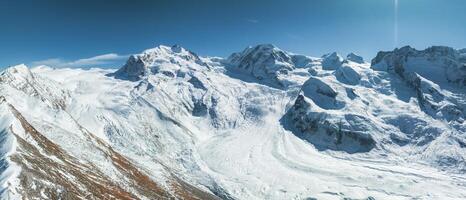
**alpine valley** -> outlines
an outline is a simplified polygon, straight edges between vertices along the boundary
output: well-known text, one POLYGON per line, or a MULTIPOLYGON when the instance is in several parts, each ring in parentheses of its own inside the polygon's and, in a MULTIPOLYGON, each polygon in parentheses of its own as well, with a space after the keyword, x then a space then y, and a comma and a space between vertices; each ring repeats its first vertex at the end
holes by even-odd
POLYGON ((239 199, 243 200, 266 199, 342 199, 349 200, 466 199, 466 49, 459 50, 447 47, 435 46, 420 51, 408 46, 386 52, 380 52, 369 62, 352 53, 345 57, 333 52, 317 58, 284 51, 273 45, 264 44, 247 48, 226 58, 214 57, 201 57, 180 46, 159 46, 129 57, 125 65, 118 69, 103 69, 55 68, 51 66, 28 67, 24 65, 12 66, 0 73, 0 199, 239 199))

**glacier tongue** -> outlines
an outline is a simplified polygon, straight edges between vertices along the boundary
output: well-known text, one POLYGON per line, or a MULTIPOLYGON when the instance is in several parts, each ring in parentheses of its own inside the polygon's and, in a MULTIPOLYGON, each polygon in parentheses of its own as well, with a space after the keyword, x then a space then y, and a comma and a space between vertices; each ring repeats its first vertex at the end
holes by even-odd
MULTIPOLYGON (((62 177, 80 177, 75 185, 77 197, 84 198, 86 194, 103 197, 93 193, 103 185, 111 185, 99 195, 105 195, 111 187, 122 198, 156 199, 161 197, 184 199, 303 199, 466 199, 466 176, 465 95, 461 77, 454 76, 463 71, 465 51, 435 46, 421 52, 407 47, 388 52, 380 52, 370 65, 353 53, 344 59, 336 53, 317 58, 287 52, 268 44, 248 48, 227 58, 201 57, 180 46, 159 46, 129 57, 127 63, 118 70, 92 69, 56 69, 44 67, 29 69, 24 65, 8 69, 0 75, 0 93, 11 106, 18 122, 12 130, 22 142, 12 155, 24 171, 18 177, 33 176, 37 189, 23 190, 22 196, 33 197, 37 193, 52 199, 52 194, 67 194, 60 184, 70 184, 72 178, 52 179, 41 172, 39 163, 49 163, 51 171, 62 177), (430 69, 443 75, 430 74, 430 69), (96 187, 90 187, 89 183, 96 183, 96 187), (86 170, 94 172, 86 175, 86 170)), ((29 186, 21 182, 11 188, 25 189, 29 186)))

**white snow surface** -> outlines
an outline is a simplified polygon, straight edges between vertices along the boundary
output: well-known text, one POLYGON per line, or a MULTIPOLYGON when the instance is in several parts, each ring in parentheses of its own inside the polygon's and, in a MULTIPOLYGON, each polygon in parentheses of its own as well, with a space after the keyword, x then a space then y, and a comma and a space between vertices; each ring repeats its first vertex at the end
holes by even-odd
MULTIPOLYGON (((117 179, 117 175, 103 158, 85 143, 77 125, 81 125, 149 172, 155 180, 163 179, 168 169, 186 181, 226 199, 421 199, 466 199, 466 142, 464 113, 466 97, 464 86, 429 76, 430 71, 443 70, 443 65, 433 65, 410 58, 408 64, 419 75, 412 79, 390 72, 388 64, 373 63, 373 67, 356 57, 344 61, 337 53, 329 54, 320 59, 285 52, 272 45, 259 45, 234 54, 227 59, 201 57, 179 46, 160 46, 131 57, 119 71, 95 68, 89 70, 65 68, 60 69, 44 66, 29 69, 24 66, 11 67, 0 76, 0 94, 50 139, 79 158, 95 164, 107 174, 117 179), (358 137, 369 137, 374 143, 362 151, 357 145, 358 137), (439 110, 427 109, 420 105, 421 100, 437 106, 439 110), (420 79, 421 87, 413 87, 412 80, 420 79), (446 111, 461 112, 453 116, 446 111), (30 90, 31 83, 38 90, 30 90), (340 140, 333 137, 343 134, 340 140)), ((2 173, 0 181, 2 189, 6 188, 3 180, 11 180, 7 174, 11 167, 7 167, 2 173)), ((2 162, 13 148, 2 148, 2 162)), ((0 141, 10 141, 9 136, 2 133, 0 141)), ((2 118, 0 128, 12 123, 2 118)), ((0 109, 0 114, 7 116, 7 112, 0 109)))
POLYGON ((0 96, 0 199, 18 199, 22 196, 16 191, 16 187, 19 185, 19 181, 17 178, 21 170, 19 166, 12 162, 9 157, 15 152, 16 148, 16 140, 9 130, 14 123, 13 118, 2 98, 0 96))

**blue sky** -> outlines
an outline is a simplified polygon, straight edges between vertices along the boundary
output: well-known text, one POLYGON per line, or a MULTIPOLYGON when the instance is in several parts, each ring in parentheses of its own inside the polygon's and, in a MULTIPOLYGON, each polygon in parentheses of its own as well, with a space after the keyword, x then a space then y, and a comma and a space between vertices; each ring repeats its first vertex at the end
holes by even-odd
POLYGON ((246 1, 199 0, 195 1, 166 1, 84 0, 80 1, 64 0, 0 0, 0 67, 22 63, 31 64, 46 63, 59 66, 82 66, 95 65, 120 67, 129 55, 160 44, 170 45, 178 44, 202 55, 227 56, 248 46, 263 43, 271 43, 285 50, 306 55, 317 56, 334 51, 344 54, 353 52, 363 55, 368 61, 380 50, 392 50, 395 46, 410 45, 420 49, 433 45, 444 45, 460 48, 466 47, 466 0, 398 0, 398 16, 395 17, 395 0, 318 0, 276 1, 272 0, 246 1), (395 24, 397 24, 397 41, 395 41, 395 24))

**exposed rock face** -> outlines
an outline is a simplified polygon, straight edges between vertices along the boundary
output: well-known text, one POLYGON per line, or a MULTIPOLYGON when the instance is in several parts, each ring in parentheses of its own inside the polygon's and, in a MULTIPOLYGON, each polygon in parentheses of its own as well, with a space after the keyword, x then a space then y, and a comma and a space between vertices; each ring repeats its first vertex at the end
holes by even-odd
POLYGON ((310 79, 305 82, 301 89, 303 93, 306 97, 311 98, 315 104, 324 109, 336 109, 340 108, 344 106, 344 102, 337 100, 336 97, 338 93, 328 84, 316 77, 311 77, 310 79))
POLYGON ((466 86, 466 63, 462 52, 449 47, 437 46, 430 47, 424 50, 419 51, 409 46, 406 46, 390 52, 379 52, 376 57, 372 61, 372 69, 381 70, 392 72, 397 74, 401 77, 404 77, 406 72, 414 72, 425 78, 438 84, 441 84, 447 82, 457 84, 461 86, 466 86))
POLYGON ((327 54, 326 53, 323 57, 322 55, 322 69, 327 70, 335 70, 340 67, 341 67, 343 60, 343 59, 340 55, 335 52, 327 54))
POLYGON ((44 198, 57 199, 61 198, 78 199, 82 198, 111 199, 169 199, 173 198, 188 199, 217 199, 216 197, 195 188, 174 177, 172 185, 174 191, 167 191, 126 158, 109 147, 102 141, 91 134, 87 133, 88 138, 99 151, 107 156, 121 175, 125 177, 126 183, 122 183, 118 180, 113 179, 91 163, 87 163, 77 159, 68 152, 42 134, 29 123, 16 108, 9 104, 11 112, 18 122, 26 135, 23 136, 12 129, 9 130, 15 137, 18 143, 17 152, 11 156, 11 160, 21 166, 21 172, 18 177, 21 185, 17 192, 21 194, 24 198, 34 198, 38 196, 44 198), (31 138, 22 138, 25 136, 31 138))
POLYGON ((150 62, 149 57, 139 56, 135 55, 131 55, 130 57, 124 66, 120 70, 116 72, 116 76, 120 77, 124 77, 130 80, 138 80, 142 77, 148 74, 148 67, 151 63, 150 62))
POLYGON ((330 114, 323 112, 319 112, 318 109, 313 108, 313 104, 303 95, 299 95, 294 104, 288 111, 285 117, 287 123, 290 123, 297 131, 301 132, 303 138, 314 144, 317 148, 322 150, 329 149, 344 151, 351 153, 365 152, 369 151, 376 146, 376 142, 371 135, 371 127, 370 120, 364 116, 348 114, 341 116, 331 116, 330 114))
MULTIPOLYGON (((355 99, 358 97, 352 89, 346 89, 342 92, 335 89, 337 82, 331 82, 328 78, 310 77, 303 85, 300 93, 292 106, 287 112, 282 122, 291 129, 299 136, 313 144, 319 149, 325 150, 329 149, 354 153, 366 152, 376 147, 376 141, 372 135, 382 132, 381 128, 376 126, 373 120, 367 117, 348 111, 344 111, 347 103, 346 98, 355 99)), ((336 74, 342 73, 342 69, 347 67, 351 69, 349 66, 337 68, 336 74)), ((347 81, 345 75, 341 74, 341 78, 347 81)), ((336 79, 340 80, 337 75, 336 79)), ((353 74, 352 76, 359 77, 353 74)))
MULTIPOLYGON (((116 150, 108 143, 89 131, 70 115, 76 107, 76 101, 70 101, 76 93, 66 90, 57 82, 32 72, 24 64, 6 70, 0 76, 0 199, 147 199, 220 199, 214 195, 188 183, 166 169, 160 168, 160 172, 166 173, 164 180, 154 178, 153 171, 148 173, 146 169, 116 150)), ((79 69, 74 72, 79 74, 79 69)))
POLYGON ((291 54, 290 56, 295 67, 298 68, 309 68, 314 66, 317 65, 316 62, 316 60, 307 56, 294 54, 291 54))
POLYGON ((364 61, 363 57, 357 55, 353 53, 351 53, 347 55, 346 60, 347 60, 360 64, 364 63, 364 61))
POLYGON ((429 114, 435 117, 447 119, 447 121, 456 120, 460 122, 464 121, 465 117, 466 103, 457 99, 445 94, 440 88, 445 87, 457 87, 464 88, 466 85, 466 63, 462 55, 461 51, 447 47, 437 46, 431 47, 421 51, 415 49, 407 46, 390 52, 379 52, 376 57, 372 60, 372 68, 378 70, 383 70, 397 75, 415 90, 419 105, 429 114))
POLYGON ((463 122, 465 118, 465 103, 462 104, 455 99, 450 98, 444 94, 438 85, 424 78, 416 73, 412 72, 404 73, 404 78, 409 86, 413 87, 416 92, 416 96, 422 109, 423 109, 429 114, 437 117, 446 119, 447 121, 456 120, 463 122))
POLYGON ((336 74, 337 79, 344 83, 348 84, 355 85, 359 83, 361 79, 361 75, 354 69, 350 66, 346 64, 343 64, 343 66, 339 68, 335 71, 335 76, 336 74))
POLYGON ((129 159, 117 152, 105 142, 81 126, 81 133, 86 139, 82 141, 73 141, 94 150, 98 154, 104 155, 98 163, 92 160, 94 155, 88 155, 90 160, 82 160, 76 155, 60 146, 38 130, 11 104, 1 95, 0 110, 2 114, 1 123, 8 123, 0 125, 0 139, 2 146, 1 154, 5 153, 4 147, 14 145, 8 155, 1 155, 0 165, 2 170, 1 182, 8 181, 8 188, 2 188, 1 197, 14 198, 35 199, 39 197, 45 199, 80 199, 84 198, 97 199, 220 199, 215 196, 197 188, 185 182, 173 175, 169 178, 169 189, 154 180, 143 170, 133 163, 129 159), (98 165, 104 163, 111 163, 112 168, 103 169, 98 165), (14 176, 4 180, 3 172, 7 172, 14 176), (12 165, 18 166, 16 171, 12 171, 12 165), (119 174, 120 178, 113 177, 113 173, 119 174), (6 121, 4 117, 11 118, 6 121))

